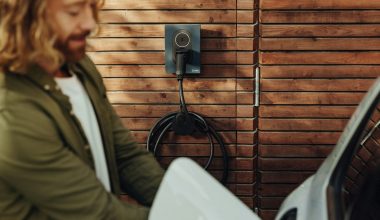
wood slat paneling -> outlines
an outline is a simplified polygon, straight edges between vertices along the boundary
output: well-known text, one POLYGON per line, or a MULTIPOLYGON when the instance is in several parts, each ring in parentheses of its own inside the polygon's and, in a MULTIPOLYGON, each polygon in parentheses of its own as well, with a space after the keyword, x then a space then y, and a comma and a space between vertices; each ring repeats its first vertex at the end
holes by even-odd
POLYGON ((299 9, 297 10, 304 9, 380 9, 380 2, 372 0, 362 0, 358 1, 342 0, 317 0, 319 1, 301 0, 296 1, 288 0, 265 0, 260 2, 260 8, 263 9, 299 9))
POLYGON ((270 105, 272 106, 265 105, 260 108, 259 116, 262 118, 345 118, 349 118, 355 110, 356 106, 314 106, 306 105, 298 106, 288 105, 284 106, 280 105, 270 105))
POLYGON ((304 50, 325 51, 343 50, 347 51, 351 50, 362 51, 369 51, 373 50, 376 51, 380 50, 380 39, 372 38, 280 38, 282 39, 274 38, 262 38, 260 42, 261 48, 263 50, 273 50, 278 51, 289 50, 300 51, 304 50))
MULTIPOLYGON (((177 0, 143 0, 135 1, 121 0, 123 1, 117 0, 106 0, 103 9, 145 9, 143 10, 150 9, 176 9, 180 10, 187 9, 236 9, 236 0, 216 0, 212 1, 196 0, 189 1, 177 0)), ((251 3, 250 1, 241 3, 241 7, 247 7, 248 4, 251 3)))
MULTIPOLYGON (((140 91, 160 91, 164 90, 169 91, 178 91, 178 83, 171 78, 163 79, 152 79, 146 78, 142 79, 128 78, 109 78, 104 80, 105 85, 107 90, 140 91)), ((234 91, 236 87, 236 80, 232 79, 187 79, 183 84, 184 88, 188 91, 234 91)))
POLYGON ((282 144, 288 145, 292 145, 292 144, 296 145, 315 144, 323 145, 328 144, 335 144, 340 136, 341 132, 324 132, 320 131, 306 132, 308 131, 302 132, 297 132, 279 131, 275 132, 261 131, 260 130, 259 141, 262 145, 270 145, 277 144, 284 145, 282 144))
MULTIPOLYGON (((111 78, 115 77, 134 78, 173 78, 174 80, 175 76, 165 73, 165 65, 146 65, 133 64, 129 65, 97 65, 98 70, 100 71, 103 77, 111 78)), ((252 77, 253 73, 252 68, 236 68, 236 66, 230 65, 203 65, 201 71, 202 75, 190 77, 188 78, 234 78, 238 74, 244 77, 252 77)))
POLYGON ((323 158, 327 156, 331 151, 334 146, 332 145, 299 145, 295 146, 291 145, 266 145, 266 146, 259 148, 260 152, 260 156, 265 158, 267 157, 294 158, 303 158, 316 157, 323 158))
POLYGON ((293 119, 259 119, 259 129, 262 131, 300 131, 342 131, 346 125, 348 120, 346 119, 337 119, 333 120, 329 119, 302 119, 297 118, 293 119))
MULTIPOLYGON (((206 14, 204 10, 183 10, 169 11, 159 10, 161 11, 153 10, 112 10, 100 12, 99 16, 102 23, 110 23, 114 24, 121 23, 236 23, 237 14, 236 10, 208 10, 206 14)), ((248 17, 247 15, 243 15, 243 17, 248 17)), ((248 21, 243 23, 249 23, 248 21)))
POLYGON ((335 64, 380 64, 380 50, 375 52, 261 52, 260 57, 260 62, 263 64, 328 64, 326 65, 335 64))
POLYGON ((362 23, 380 23, 380 11, 376 10, 348 10, 338 11, 334 10, 322 11, 303 11, 299 10, 291 11, 271 11, 261 11, 260 20, 263 23, 272 23, 291 24, 289 23, 302 24, 308 23, 313 24, 314 23, 323 24, 336 24, 345 23, 349 24, 362 23))
MULTIPOLYGON (((165 72, 164 55, 164 24, 201 24, 201 60, 202 66, 201 75, 184 78, 185 99, 189 110, 203 115, 220 133, 225 141, 230 161, 230 174, 227 187, 245 203, 252 208, 256 205, 257 186, 255 169, 257 149, 257 125, 256 110, 253 106, 254 100, 254 77, 258 59, 258 0, 197 0, 193 1, 167 0, 142 0, 138 1, 126 0, 107 0, 100 14, 100 22, 97 34, 91 35, 87 50, 103 77, 109 98, 123 122, 131 131, 139 145, 144 148, 149 130, 156 121, 170 112, 179 111, 178 83, 176 77, 165 72)), ((182 156, 190 156, 201 164, 205 162, 209 151, 207 137, 197 134, 193 136, 176 136, 170 133, 165 139, 161 154, 163 159, 159 161, 166 168, 173 159, 182 156)), ((210 173, 220 180, 222 167, 221 152, 216 150, 216 161, 212 163, 210 173)))
MULTIPOLYGON (((134 50, 138 51, 151 50, 164 50, 164 38, 150 38, 146 39, 134 38, 95 38, 88 41, 89 45, 87 51, 119 51, 134 50)), ((237 39, 233 38, 225 39, 211 39, 203 39, 201 43, 201 51, 220 50, 228 51, 239 50, 246 50, 250 51, 257 50, 255 42, 251 38, 245 39, 237 39)))
POLYGON ((261 78, 260 85, 261 90, 258 127, 259 132, 258 167, 260 174, 258 198, 259 212, 264 219, 273 219, 280 204, 284 197, 294 188, 315 171, 332 150, 350 117, 365 93, 372 84, 375 78, 380 76, 380 42, 377 38, 380 34, 380 3, 376 1, 365 0, 361 1, 349 0, 319 0, 313 1, 303 0, 297 1, 261 0, 260 5, 260 35, 259 50, 260 74, 261 78), (277 186, 281 186, 281 190, 275 190, 277 186))
POLYGON ((289 25, 285 24, 277 25, 266 25, 261 25, 260 32, 261 37, 275 37, 279 38, 290 37, 376 37, 380 36, 380 26, 376 24, 348 24, 344 25, 338 24, 330 25, 332 24, 311 24, 307 25, 297 24, 289 25))
MULTIPOLYGON (((113 106, 117 113, 121 117, 133 117, 137 118, 146 117, 160 117, 170 112, 174 112, 179 110, 179 105, 169 105, 165 104, 161 105, 148 105, 150 104, 142 105, 134 105, 128 104, 126 105, 115 105, 113 106)), ((232 105, 188 105, 187 107, 189 111, 196 112, 201 115, 211 115, 215 118, 220 117, 228 117, 233 118, 237 116, 237 111, 236 106, 232 105)))
POLYGON ((288 65, 284 66, 282 65, 280 66, 261 66, 261 74, 262 78, 281 78, 283 79, 288 78, 292 79, 293 78, 297 79, 298 78, 355 78, 374 78, 380 76, 380 66, 376 65, 331 65, 327 66, 317 65, 288 65))
POLYGON ((360 102, 365 93, 340 92, 284 92, 280 93, 276 92, 263 92, 261 95, 261 103, 265 105, 268 104, 283 104, 287 105, 291 104, 300 105, 308 104, 313 105, 354 105, 360 102))
MULTIPOLYGON (((178 92, 136 92, 110 92, 107 94, 111 102, 115 104, 178 104, 179 100, 178 96, 178 92)), ((185 92, 186 102, 188 104, 229 104, 233 105, 237 103, 236 94, 229 92, 185 92)), ((242 97, 243 104, 249 102, 249 97, 242 97)))
MULTIPOLYGON (((96 36, 97 38, 108 37, 134 37, 145 38, 160 37, 164 37, 164 25, 160 24, 133 24, 128 23, 124 24, 99 24, 99 30, 96 36)), ((203 37, 236 37, 237 31, 236 25, 232 24, 202 24, 201 35, 203 37)), ((253 35, 253 30, 254 29, 250 30, 248 25, 244 25, 241 31, 244 36, 248 33, 253 35)))
POLYGON ((363 92, 367 91, 372 84, 374 79, 316 79, 312 80, 308 79, 263 79, 261 82, 261 86, 262 90, 267 91, 326 91, 330 92, 331 91, 338 91, 336 92, 342 91, 363 92))

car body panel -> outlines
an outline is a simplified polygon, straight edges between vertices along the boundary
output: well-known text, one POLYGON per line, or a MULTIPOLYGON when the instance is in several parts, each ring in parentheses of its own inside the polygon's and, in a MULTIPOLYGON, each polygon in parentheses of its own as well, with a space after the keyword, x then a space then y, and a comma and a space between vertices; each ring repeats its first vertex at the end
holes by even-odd
POLYGON ((242 220, 242 219, 257 220, 261 219, 257 215, 220 183, 197 164, 193 161, 187 158, 180 158, 173 161, 164 178, 158 191, 151 210, 149 218, 151 220, 235 220, 242 220))
MULTIPOLYGON (((246 220, 255 220, 260 219, 257 215, 215 179, 194 162, 189 159, 181 158, 175 160, 170 166, 164 178, 152 207, 149 220, 207 220, 246 220)), ((356 151, 348 147, 357 148, 352 144, 356 141, 354 138, 357 133, 362 133, 361 129, 363 120, 368 119, 368 113, 380 99, 380 76, 364 98, 351 118, 335 147, 331 153, 322 164, 316 173, 310 177, 289 195, 282 204, 276 218, 278 220, 283 220, 283 216, 289 211, 296 208, 297 210, 297 219, 302 220, 324 220, 329 219, 330 213, 328 213, 329 202, 327 192, 331 180, 338 165, 341 161, 348 151, 356 151)))

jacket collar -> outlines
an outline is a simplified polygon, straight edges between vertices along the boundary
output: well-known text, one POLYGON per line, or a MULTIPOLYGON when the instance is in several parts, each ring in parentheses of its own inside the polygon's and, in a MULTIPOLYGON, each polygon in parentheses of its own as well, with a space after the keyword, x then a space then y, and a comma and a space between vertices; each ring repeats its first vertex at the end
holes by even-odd
MULTIPOLYGON (((48 73, 42 68, 38 65, 36 64, 32 64, 27 70, 25 74, 26 77, 30 80, 37 86, 43 90, 47 93, 60 104, 63 108, 69 112, 73 111, 72 110, 72 106, 67 96, 63 94, 59 86, 54 79, 54 78, 55 77, 48 73)), ((76 64, 68 64, 66 68, 70 69, 76 64)))

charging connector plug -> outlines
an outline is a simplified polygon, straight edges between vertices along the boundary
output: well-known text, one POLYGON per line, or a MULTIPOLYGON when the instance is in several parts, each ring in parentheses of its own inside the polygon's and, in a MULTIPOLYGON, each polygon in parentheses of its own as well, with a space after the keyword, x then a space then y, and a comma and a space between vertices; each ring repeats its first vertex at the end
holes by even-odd
POLYGON ((180 49, 176 50, 176 72, 177 78, 179 77, 182 79, 184 75, 186 72, 186 65, 189 59, 189 51, 186 49, 180 49))

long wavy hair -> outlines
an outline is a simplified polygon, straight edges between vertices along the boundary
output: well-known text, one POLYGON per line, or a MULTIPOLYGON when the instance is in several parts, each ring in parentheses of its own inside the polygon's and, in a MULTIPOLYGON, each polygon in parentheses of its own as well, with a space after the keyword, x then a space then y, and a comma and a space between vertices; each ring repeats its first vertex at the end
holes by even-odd
MULTIPOLYGON (((30 64, 33 64, 40 60, 50 64, 58 68, 64 61, 63 55, 55 48, 56 36, 51 29, 46 16, 47 0, 0 0, 0 70, 3 71, 21 72, 26 70, 30 64)), ((98 21, 98 12, 102 5, 104 0, 96 0, 97 6, 94 10, 94 16, 96 21, 98 21)))

